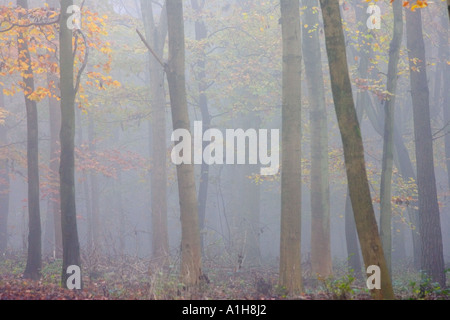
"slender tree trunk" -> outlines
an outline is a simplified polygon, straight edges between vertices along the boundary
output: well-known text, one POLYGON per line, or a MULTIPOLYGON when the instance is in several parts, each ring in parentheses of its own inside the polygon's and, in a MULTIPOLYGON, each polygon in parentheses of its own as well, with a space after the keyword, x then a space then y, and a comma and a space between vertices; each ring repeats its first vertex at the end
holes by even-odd
POLYGON ((281 202, 281 230, 280 253, 280 285, 286 288, 290 294, 299 294, 302 290, 301 257, 301 69, 302 57, 299 0, 280 0, 283 47, 283 96, 282 119, 282 153, 281 202))
MULTIPOLYGON (((150 57, 150 75, 152 115, 151 124, 151 143, 153 166, 151 173, 151 200, 152 222, 152 252, 154 260, 164 262, 169 253, 169 244, 167 214, 167 189, 166 154, 166 95, 164 83, 165 82, 164 69, 151 54, 150 57)), ((153 10, 151 1, 141 0, 141 6, 145 28, 145 32, 148 43, 151 45, 159 57, 163 56, 167 31, 167 17, 165 7, 163 8, 159 25, 155 25, 153 10)))
POLYGON ((387 78, 387 90, 390 94, 385 101, 385 119, 384 138, 382 168, 380 194, 381 203, 380 226, 380 233, 387 265, 390 273, 392 276, 392 263, 391 259, 392 251, 392 181, 394 157, 394 135, 395 111, 398 65, 403 34, 403 7, 400 1, 393 2, 394 20, 394 27, 393 38, 390 44, 388 72, 387 78))
POLYGON ((311 214, 312 218, 311 235, 311 259, 312 273, 326 279, 332 275, 332 264, 330 238, 330 190, 329 192, 328 134, 327 113, 325 99, 321 52, 319 35, 319 31, 308 32, 319 24, 319 16, 318 11, 313 8, 319 6, 318 0, 310 1, 303 0, 303 5, 307 7, 304 13, 303 44, 303 49, 306 78, 308 85, 308 94, 310 103, 311 135, 311 214))
MULTIPOLYGON (((403 139, 398 130, 399 129, 394 128, 394 137, 395 149, 394 158, 397 157, 398 159, 398 167, 401 175, 405 181, 416 181, 416 175, 410 158, 409 153, 404 143, 403 139)), ((413 255, 414 265, 417 270, 420 270, 421 264, 421 251, 420 228, 419 214, 416 208, 416 202, 410 204, 407 209, 409 219, 412 226, 411 230, 412 234, 413 248, 413 255)))
MULTIPOLYGON (((49 168, 51 173, 52 181, 58 181, 58 172, 60 164, 59 162, 60 146, 59 133, 61 129, 61 110, 58 102, 56 98, 49 98, 50 140, 50 163, 49 168)), ((52 198, 49 204, 49 212, 53 218, 54 234, 54 246, 53 250, 56 258, 62 258, 62 245, 61 222, 60 199, 59 188, 52 193, 52 198)), ((59 84, 59 79, 55 75, 47 74, 49 85, 53 82, 56 88, 59 84)))
MULTIPOLYGON (((39 171, 38 128, 38 115, 36 101, 29 99, 29 95, 34 92, 34 79, 31 64, 31 59, 25 34, 24 29, 19 32, 18 39, 19 59, 20 63, 24 65, 26 69, 24 72, 23 81, 26 87, 24 89, 27 119, 27 155, 28 177, 28 203, 29 221, 28 252, 27 265, 23 276, 28 279, 37 280, 40 278, 40 273, 42 265, 41 256, 41 229, 40 212, 39 179, 39 171)), ((27 0, 18 0, 17 5, 28 10, 28 4, 27 0)), ((20 17, 25 17, 22 13, 20 17)))
POLYGON ((430 119, 429 90, 427 80, 426 59, 422 28, 421 9, 414 12, 408 10, 406 13, 407 45, 411 71, 410 73, 411 91, 413 106, 417 169, 417 180, 419 200, 419 212, 422 255, 421 259, 422 269, 426 277, 430 277, 433 281, 438 282, 441 286, 445 286, 445 278, 442 236, 439 207, 438 202, 434 167, 433 142, 430 119))
POLYGON ((350 195, 363 256, 366 268, 375 265, 381 269, 381 290, 372 290, 372 294, 375 299, 395 299, 379 235, 373 207, 365 165, 364 150, 360 128, 354 104, 348 68, 343 30, 339 3, 334 0, 320 0, 323 14, 326 43, 329 61, 333 95, 335 103, 336 113, 342 138, 350 195))
MULTIPOLYGON (((208 87, 206 76, 206 53, 203 48, 197 63, 198 70, 197 75, 199 95, 198 99, 199 101, 198 105, 202 116, 203 128, 203 135, 211 126, 211 118, 208 106, 208 98, 206 94, 208 87)), ((201 233, 202 254, 204 249, 204 237, 206 233, 204 232, 206 215, 206 207, 208 195, 209 179, 209 165, 203 162, 201 169, 200 183, 198 196, 199 206, 199 222, 201 233)), ((202 41, 206 39, 208 35, 208 33, 205 22, 199 18, 195 23, 195 35, 197 41, 202 41)), ((197 15, 200 15, 206 2, 203 1, 201 7, 197 0, 191 0, 191 4, 197 15)), ((203 142, 203 151, 209 143, 207 142, 203 142)))
MULTIPOLYGON (((9 188, 10 184, 9 173, 9 164, 7 158, 0 158, 0 261, 2 260, 7 250, 8 234, 8 229, 9 199, 9 188)), ((7 136, 7 129, 6 124, 0 124, 0 144, 7 144, 8 137, 7 136)), ((4 97, 3 93, 3 89, 0 85, 0 110, 1 108, 5 109, 4 97)))
MULTIPOLYGON (((177 166, 178 187, 180 200, 181 221, 182 229, 182 239, 181 248, 182 252, 181 263, 181 275, 185 285, 190 286, 198 284, 202 273, 201 249, 198 219, 198 206, 195 186, 194 165, 182 164, 177 166)), ((173 126, 174 130, 181 129, 190 131, 190 123, 187 104, 185 73, 185 42, 184 29, 183 6, 182 0, 172 0, 167 2, 168 29, 169 39, 169 63, 166 68, 170 92, 173 126)))
MULTIPOLYGON (((394 159, 397 163, 400 173, 405 181, 416 181, 416 176, 409 154, 408 150, 406 147, 397 122, 397 126, 394 126, 394 142, 395 146, 394 153, 394 159)), ((420 227, 420 223, 418 215, 418 210, 414 209, 416 205, 413 201, 407 209, 409 218, 412 225, 411 232, 412 232, 414 265, 417 270, 420 270, 421 265, 420 260, 421 252, 420 227)), ((375 107, 372 102, 367 108, 369 118, 374 128, 381 137, 383 136, 382 129, 383 125, 383 121, 375 110, 375 107)))
POLYGON ((67 281, 68 277, 67 270, 69 266, 75 265, 81 268, 80 249, 78 237, 75 194, 75 156, 74 152, 75 134, 75 100, 74 77, 74 63, 72 39, 72 30, 68 28, 68 19, 71 18, 71 13, 67 13, 69 7, 73 4, 73 0, 61 0, 60 37, 60 76, 61 98, 61 130, 60 135, 61 147, 60 170, 59 168, 60 178, 61 218, 63 245, 62 287, 67 287, 67 281))
MULTIPOLYGON (((101 238, 102 232, 100 220, 100 196, 98 182, 98 177, 96 172, 91 171, 90 176, 90 181, 91 211, 91 225, 90 227, 92 231, 92 248, 98 255, 101 251, 101 238)), ((96 137, 95 135, 93 115, 89 113, 88 118, 88 133, 89 149, 91 156, 95 156, 96 148, 96 137)))

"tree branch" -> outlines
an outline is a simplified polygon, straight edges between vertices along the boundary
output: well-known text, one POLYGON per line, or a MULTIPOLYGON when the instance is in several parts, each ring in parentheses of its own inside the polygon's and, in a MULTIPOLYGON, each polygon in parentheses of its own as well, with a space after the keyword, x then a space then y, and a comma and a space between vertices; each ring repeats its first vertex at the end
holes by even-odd
POLYGON ((81 79, 81 77, 87 65, 89 56, 89 48, 87 40, 85 35, 82 31, 78 29, 76 32, 80 34, 82 37, 84 41, 85 47, 85 55, 83 63, 77 75, 75 87, 74 89, 76 95, 78 91, 81 79))
POLYGON ((166 64, 162 61, 151 47, 147 42, 141 32, 137 29, 136 30, 141 40, 147 48, 155 58, 158 62, 164 69, 166 68, 166 64))

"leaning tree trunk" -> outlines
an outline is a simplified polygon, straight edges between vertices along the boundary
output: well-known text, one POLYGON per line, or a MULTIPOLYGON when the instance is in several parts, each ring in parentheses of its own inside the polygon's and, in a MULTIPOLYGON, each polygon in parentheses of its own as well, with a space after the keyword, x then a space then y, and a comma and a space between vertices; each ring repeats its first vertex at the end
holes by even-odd
POLYGON ((73 4, 73 0, 61 0, 60 37, 60 76, 61 98, 61 131, 60 136, 61 146, 60 169, 59 168, 60 178, 61 218, 63 245, 62 286, 67 288, 67 281, 68 277, 67 270, 68 267, 74 265, 81 268, 80 249, 78 236, 76 211, 75 190, 75 156, 74 152, 75 136, 75 100, 74 77, 74 61, 72 39, 72 31, 68 26, 68 20, 71 16, 71 13, 67 13, 69 7, 73 4))
POLYGON ((318 0, 310 1, 303 0, 303 5, 307 7, 304 14, 303 43, 303 49, 306 78, 308 85, 308 94, 310 103, 311 137, 311 217, 312 221, 311 230, 311 263, 312 273, 326 279, 332 275, 332 264, 330 234, 330 196, 329 185, 328 140, 327 114, 324 90, 324 81, 322 67, 322 61, 319 34, 317 30, 310 32, 317 25, 319 25, 319 13, 313 8, 319 6, 318 0))
MULTIPOLYGON (((9 187, 10 183, 9 174, 9 165, 8 160, 5 156, 5 158, 0 158, 0 261, 2 260, 7 250, 8 235, 8 231, 7 227, 8 223, 9 205, 9 187)), ((0 124, 0 145, 7 144, 7 129, 6 124, 0 124)), ((3 89, 0 85, 0 109, 5 109, 3 89)))
MULTIPOLYGON (((159 262, 164 262, 169 254, 169 243, 167 213, 167 194, 166 147, 166 104, 165 77, 163 68, 154 57, 150 55, 150 70, 151 102, 152 116, 150 124, 151 129, 151 151, 153 163, 153 167, 151 173, 151 201, 152 223, 152 254, 154 259, 159 262)), ((155 23, 152 2, 147 0, 141 0, 141 7, 145 29, 145 34, 148 42, 159 57, 163 56, 167 33, 167 18, 165 6, 162 11, 160 21, 158 27, 155 23)))
POLYGON ((354 104, 346 54, 345 42, 338 0, 320 0, 324 21, 324 27, 330 70, 332 88, 338 122, 342 138, 349 190, 364 261, 367 269, 370 266, 378 266, 381 270, 381 290, 373 290, 372 294, 375 299, 395 299, 379 235, 372 202, 365 164, 364 150, 361 132, 354 104))
POLYGON ((434 168, 433 141, 430 116, 429 89, 427 81, 426 58, 422 27, 421 9, 414 12, 407 10, 406 15, 407 44, 410 66, 411 91, 413 106, 415 141, 417 169, 417 181, 419 201, 419 216, 422 254, 421 259, 422 269, 425 277, 430 277, 434 282, 438 282, 441 286, 445 286, 446 279, 443 252, 442 234, 434 168))
POLYGON ((281 230, 280 253, 280 286, 285 287, 290 294, 299 294, 302 290, 301 257, 301 62, 302 64, 299 0, 280 0, 283 47, 283 80, 282 135, 282 161, 281 194, 281 230))
MULTIPOLYGON (((191 164, 182 164, 177 166, 177 174, 181 217, 182 233, 181 248, 182 252, 181 261, 181 274, 183 281, 186 286, 198 285, 202 273, 201 250, 198 220, 198 206, 195 185, 194 166, 191 164)), ((166 67, 166 71, 168 79, 171 103, 173 126, 173 130, 183 129, 190 132, 190 123, 187 104, 185 73, 185 42, 184 29, 183 6, 182 0, 172 0, 167 2, 168 29, 169 39, 169 62, 166 67)))
MULTIPOLYGON (((24 91, 27 117, 27 155, 28 177, 28 208, 29 216, 28 255, 26 268, 23 276, 28 279, 37 280, 40 278, 40 273, 42 265, 41 256, 41 232, 40 209, 39 182, 39 165, 38 160, 39 156, 38 143, 38 114, 36 102, 30 99, 30 95, 34 92, 34 79, 31 64, 31 59, 25 34, 26 30, 23 29, 19 31, 18 39, 19 59, 20 64, 26 69, 23 76, 23 81, 25 85, 24 91)), ((27 0, 18 0, 17 5, 28 10, 28 4, 27 0)), ((23 19, 26 16, 21 13, 23 19)))
POLYGON ((398 64, 400 56, 400 49, 402 41, 403 31, 403 7, 399 0, 393 3, 394 21, 394 29, 393 38, 390 44, 389 59, 387 81, 387 88, 388 96, 385 101, 385 119, 384 138, 382 168, 380 194, 381 203, 380 226, 380 233, 387 265, 390 273, 392 276, 392 260, 391 262, 392 251, 392 181, 394 157, 394 137, 395 109, 397 82, 398 64))

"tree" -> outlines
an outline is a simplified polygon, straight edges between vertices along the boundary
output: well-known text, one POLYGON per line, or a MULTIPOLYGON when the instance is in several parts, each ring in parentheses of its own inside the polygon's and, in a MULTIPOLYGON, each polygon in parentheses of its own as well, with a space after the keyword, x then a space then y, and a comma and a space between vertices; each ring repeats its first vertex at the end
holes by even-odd
POLYGON ((292 294, 299 294, 302 290, 301 257, 301 66, 302 60, 299 0, 280 0, 283 47, 283 79, 282 84, 283 88, 282 125, 282 162, 281 185, 281 230, 280 253, 280 286, 284 287, 292 294))
POLYGON ((60 77, 61 99, 61 129, 60 136, 61 146, 60 167, 59 171, 60 175, 61 219, 63 250, 62 286, 66 288, 68 276, 67 271, 68 267, 74 265, 81 268, 80 249, 78 237, 75 195, 75 179, 74 175, 75 165, 74 145, 75 141, 75 98, 76 92, 74 84, 74 60, 72 39, 74 31, 69 28, 68 20, 72 18, 71 12, 68 12, 69 7, 73 5, 73 0, 61 0, 60 29, 59 39, 60 43, 60 77))
POLYGON ((390 45, 389 54, 389 60, 386 89, 389 94, 384 102, 385 120, 382 167, 380 194, 381 203, 380 226, 380 234, 387 265, 390 272, 392 271, 391 259, 392 251, 392 208, 391 204, 392 200, 392 181, 394 157, 394 138, 395 116, 395 108, 398 73, 398 66, 403 33, 403 12, 401 3, 398 1, 393 3, 394 19, 394 28, 393 37, 390 45))
MULTIPOLYGON (((195 187, 194 166, 191 164, 182 164, 177 166, 178 189, 179 193, 182 231, 181 250, 181 274, 183 281, 186 286, 198 285, 202 273, 201 250, 198 217, 198 208, 196 191, 195 187)), ((169 61, 165 68, 167 75, 169 87, 171 104, 173 127, 174 130, 183 129, 190 132, 190 123, 187 105, 185 70, 185 43, 184 28, 183 7, 182 0, 172 0, 166 2, 167 7, 169 46, 169 61)))
POLYGON ((381 269, 381 290, 372 290, 372 296, 377 299, 393 299, 394 295, 379 235, 372 202, 365 164, 364 150, 360 128, 355 108, 348 68, 344 36, 339 5, 338 1, 330 0, 320 0, 324 22, 324 27, 333 95, 338 123, 342 138, 349 190, 362 253, 366 268, 375 265, 381 269))
MULTIPOLYGON (((149 52, 150 58, 150 69, 149 67, 151 94, 151 104, 152 116, 150 124, 151 130, 151 152, 153 163, 153 168, 151 171, 151 201, 152 223, 152 246, 153 256, 156 260, 167 258, 169 251, 169 242, 167 220, 167 191, 166 187, 167 183, 166 160, 166 105, 165 76, 163 67, 149 52)), ((162 11, 159 24, 156 24, 153 9, 153 4, 151 1, 141 0, 141 7, 145 29, 145 33, 147 41, 155 51, 158 57, 163 57, 167 34, 167 17, 165 5, 162 11)))
MULTIPOLYGON (((208 97, 206 94, 206 90, 208 89, 208 85, 206 77, 206 53, 203 46, 197 63, 198 71, 196 77, 198 81, 198 91, 199 89, 198 106, 202 115, 203 131, 203 135, 211 126, 211 117, 208 106, 208 97)), ((199 224, 202 240, 201 238, 202 252, 204 249, 204 233, 206 214, 206 206, 208 197, 209 179, 209 165, 205 163, 202 163, 198 196, 199 206, 199 224)), ((208 31, 205 23, 199 16, 195 22, 195 37, 196 41, 204 41, 208 36, 208 31)), ((206 2, 204 0, 200 6, 197 0, 191 0, 191 4, 197 15, 200 16, 206 2)), ((207 146, 207 142, 203 142, 203 150, 207 146)))
MULTIPOLYGON (((61 111, 58 100, 54 97, 49 97, 49 110, 50 132, 50 163, 49 167, 52 180, 57 181, 58 180, 58 172, 60 164, 59 161, 60 143, 59 138, 59 134, 61 127, 61 111)), ((59 190, 55 190, 52 198, 49 202, 49 211, 53 218, 54 240, 53 238, 55 256, 58 258, 62 258, 62 245, 61 222, 60 199, 59 190)), ((48 86, 54 85, 58 88, 59 78, 53 72, 47 72, 47 78, 48 86)), ((57 63, 56 59, 52 59, 54 63, 57 63)))
MULTIPOLYGON (((28 212, 29 221, 28 250, 27 263, 24 274, 25 279, 39 280, 42 265, 41 256, 41 232, 39 178, 39 172, 38 123, 38 115, 36 101, 29 96, 35 91, 33 73, 31 65, 31 58, 25 34, 27 30, 22 28, 18 33, 18 40, 19 60, 24 69, 22 76, 24 85, 24 91, 27 119, 27 159, 28 181, 28 212)), ((16 5, 28 10, 28 0, 18 0, 16 5)), ((20 18, 24 18, 27 16, 21 13, 20 18)))
POLYGON ((325 95, 321 56, 319 33, 318 29, 319 21, 318 1, 302 1, 305 7, 303 25, 303 50, 306 78, 308 85, 308 94, 310 103, 311 137, 311 245, 311 266, 313 274, 326 278, 332 275, 332 264, 330 238, 330 212, 328 162, 328 134, 327 113, 325 101, 325 95))
MULTIPOLYGON (((7 158, 0 157, 0 261, 2 260, 7 250, 8 234, 8 228, 9 202, 9 186, 10 182, 9 175, 9 162, 7 158)), ((7 143, 7 129, 6 125, 4 121, 3 113, 5 109, 5 104, 4 100, 3 89, 0 85, 0 141, 3 145, 7 143)))
POLYGON ((406 15, 407 44, 410 68, 411 93, 413 105, 416 162, 417 162, 417 180, 419 203, 420 232, 422 253, 421 258, 422 269, 425 277, 429 277, 443 287, 446 283, 440 215, 437 194, 435 173, 434 169, 433 140, 430 118, 429 90, 427 77, 425 47, 423 36, 421 10, 413 11, 407 10, 406 15))

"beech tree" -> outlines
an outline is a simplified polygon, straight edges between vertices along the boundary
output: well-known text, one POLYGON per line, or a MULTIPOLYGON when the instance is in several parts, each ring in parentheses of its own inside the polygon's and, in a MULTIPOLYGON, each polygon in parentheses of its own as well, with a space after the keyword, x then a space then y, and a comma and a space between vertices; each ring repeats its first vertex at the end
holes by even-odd
MULTIPOLYGON (((39 172, 38 121, 37 102, 30 97, 35 90, 33 73, 31 65, 31 57, 28 48, 27 40, 24 35, 27 29, 25 28, 18 31, 18 40, 19 60, 21 64, 25 66, 23 74, 24 92, 27 117, 27 159, 28 181, 28 201, 29 223, 28 248, 27 265, 23 277, 34 280, 39 280, 42 265, 41 254, 41 224, 40 211, 39 172)), ((29 5, 27 0, 18 0, 17 5, 27 10, 29 5)), ((24 14, 20 18, 27 18, 24 14)))
POLYGON ((316 27, 319 23, 319 2, 317 1, 303 1, 302 3, 306 8, 304 12, 303 27, 303 50, 306 80, 308 84, 308 95, 310 103, 311 137, 311 242, 311 266, 313 274, 328 278, 332 273, 332 264, 330 234, 330 205, 328 149, 328 136, 327 111, 326 107, 324 81, 322 67, 322 57, 320 45, 319 33, 316 27))
MULTIPOLYGON (((181 274, 184 284, 188 286, 198 285, 202 273, 202 267, 200 237, 198 219, 198 206, 195 186, 194 167, 192 164, 182 164, 177 166, 177 172, 182 231, 181 250, 181 274)), ((182 0, 171 0, 166 2, 167 7, 168 25, 169 49, 169 61, 166 70, 169 86, 171 104, 173 127, 174 130, 183 129, 190 132, 190 123, 187 105, 185 71, 185 42, 184 29, 183 6, 182 0)))
POLYGON ((60 136, 61 146, 60 167, 59 171, 60 175, 61 219, 63 247, 62 286, 67 287, 68 274, 67 271, 68 267, 74 265, 81 268, 80 248, 78 236, 75 194, 75 153, 74 149, 75 137, 75 100, 76 90, 74 80, 74 59, 72 39, 73 37, 73 30, 69 28, 68 20, 72 18, 72 12, 68 12, 69 7, 73 5, 73 0, 61 0, 60 29, 59 39, 60 43, 60 77, 61 99, 61 129, 60 136))
MULTIPOLYGON (((152 227, 152 254, 156 260, 167 258, 169 251, 169 244, 167 220, 167 192, 166 187, 167 183, 166 160, 166 101, 165 78, 164 68, 157 60, 154 56, 149 53, 150 69, 149 67, 151 106, 152 114, 150 123, 151 133, 151 154, 153 162, 153 169, 151 172, 151 205, 152 227)), ((167 34, 167 20, 166 7, 164 6, 158 23, 154 20, 156 19, 153 11, 153 4, 151 1, 141 0, 141 9, 144 23, 146 40, 148 44, 152 47, 158 57, 163 57, 167 34)))
POLYGON ((299 0, 280 0, 283 47, 283 73, 282 140, 281 206, 280 273, 280 285, 286 288, 290 294, 299 294, 302 290, 301 253, 301 70, 302 64, 300 17, 299 0))
POLYGON ((435 173, 434 168, 433 139, 431 127, 430 104, 425 48, 423 36, 421 10, 412 11, 408 10, 406 16, 407 45, 409 58, 411 90, 413 109, 415 144, 415 150, 417 165, 417 179, 421 246, 422 250, 421 261, 422 271, 426 278, 431 278, 434 282, 438 282, 441 286, 445 286, 446 281, 440 215, 437 193, 435 173))
POLYGON ((351 201, 363 257, 366 268, 377 265, 381 271, 381 290, 372 290, 373 297, 377 299, 393 299, 394 295, 388 269, 386 263, 375 217, 365 164, 364 148, 359 124, 354 103, 348 67, 344 36, 342 25, 339 2, 331 0, 320 0, 324 22, 324 28, 330 71, 332 89, 339 129, 341 133, 344 151, 344 156, 351 201))
POLYGON ((394 18, 394 30, 389 52, 389 61, 387 77, 387 88, 388 96, 384 102, 385 122, 382 167, 380 194, 381 203, 380 226, 380 233, 382 240, 384 253, 389 270, 391 272, 392 235, 392 208, 391 204, 392 200, 392 180, 394 160, 394 136, 395 114, 395 108, 398 73, 398 66, 400 55, 400 50, 403 34, 403 12, 401 3, 398 1, 393 4, 394 18))

